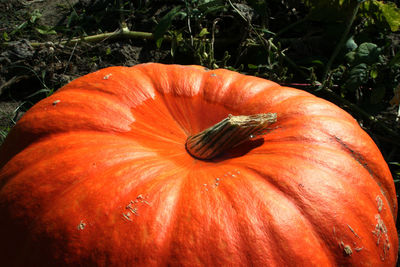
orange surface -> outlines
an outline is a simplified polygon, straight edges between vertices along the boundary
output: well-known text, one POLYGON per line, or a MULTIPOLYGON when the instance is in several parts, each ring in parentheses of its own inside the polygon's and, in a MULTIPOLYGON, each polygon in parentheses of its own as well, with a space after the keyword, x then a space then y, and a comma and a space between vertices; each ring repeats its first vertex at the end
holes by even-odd
POLYGON ((336 106, 303 91, 280 86, 272 82, 224 70, 205 70, 199 67, 153 64, 144 64, 133 67, 115 67, 104 69, 75 80, 29 110, 11 132, 0 151, 0 262, 7 266, 88 265, 109 266, 388 266, 396 266, 398 240, 395 224, 397 204, 393 181, 387 165, 375 144, 350 115, 336 106), (186 138, 216 123, 229 115, 246 115, 269 112, 277 114, 277 121, 268 133, 251 143, 241 145, 214 160, 203 161, 192 158, 185 149, 186 138))

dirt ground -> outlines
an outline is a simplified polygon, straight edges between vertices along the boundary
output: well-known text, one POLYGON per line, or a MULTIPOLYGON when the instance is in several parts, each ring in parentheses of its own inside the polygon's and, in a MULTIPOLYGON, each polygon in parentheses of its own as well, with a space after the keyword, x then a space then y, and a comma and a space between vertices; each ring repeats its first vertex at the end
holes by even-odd
MULTIPOLYGON (((101 42, 94 44, 81 44, 74 46, 66 46, 58 44, 55 36, 50 35, 46 36, 49 41, 44 45, 32 47, 29 42, 43 42, 43 40, 34 40, 10 41, 7 47, 1 47, 0 54, 0 130, 13 126, 16 120, 21 117, 23 113, 37 101, 76 78, 104 67, 117 65, 130 66, 145 62, 168 62, 170 55, 169 51, 155 49, 154 41, 150 42, 145 40, 127 40, 123 42, 101 42)), ((49 27, 55 26, 67 19, 70 9, 66 7, 66 3, 72 7, 78 0, 30 0, 16 0, 6 1, 0 0, 0 33, 4 30, 9 32, 21 25, 37 11, 41 14, 40 19, 35 22, 35 26, 45 25, 49 27)), ((80 1, 83 6, 88 1, 80 1)))

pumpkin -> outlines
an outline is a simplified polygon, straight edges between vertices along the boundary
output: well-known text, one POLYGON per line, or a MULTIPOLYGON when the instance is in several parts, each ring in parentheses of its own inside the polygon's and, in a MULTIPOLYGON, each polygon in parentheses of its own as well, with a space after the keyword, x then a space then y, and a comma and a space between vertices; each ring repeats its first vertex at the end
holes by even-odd
POLYGON ((311 266, 396 266, 398 242, 396 228, 397 200, 391 173, 376 145, 349 114, 327 101, 300 90, 280 86, 274 82, 221 69, 208 70, 198 66, 184 66, 149 63, 128 67, 109 67, 76 79, 30 109, 12 130, 0 150, 0 262, 5 266, 311 266))

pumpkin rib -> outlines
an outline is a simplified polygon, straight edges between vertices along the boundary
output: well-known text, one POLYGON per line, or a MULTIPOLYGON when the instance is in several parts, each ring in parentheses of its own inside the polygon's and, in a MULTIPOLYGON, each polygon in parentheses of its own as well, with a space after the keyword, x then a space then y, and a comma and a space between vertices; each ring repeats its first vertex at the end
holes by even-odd
POLYGON ((321 119, 327 117, 334 118, 343 121, 347 123, 356 124, 358 127, 358 122, 349 114, 343 110, 331 103, 323 99, 321 99, 313 95, 301 95, 299 96, 292 96, 277 103, 274 103, 274 109, 279 110, 284 110, 279 115, 281 121, 285 121, 288 119, 294 119, 299 117, 299 116, 307 118, 310 117, 321 117, 321 119))
POLYGON ((99 92, 111 95, 119 99, 119 102, 123 103, 127 102, 133 107, 140 105, 147 99, 154 99, 155 91, 151 85, 152 83, 150 79, 140 73, 140 72, 137 68, 127 67, 122 67, 110 67, 96 71, 85 76, 78 78, 75 80, 59 89, 56 93, 78 89, 82 89, 90 91, 99 92), (135 79, 131 79, 131 77, 135 77, 135 79))
MULTIPOLYGON (((362 185, 366 188, 360 189, 360 191, 364 191, 372 186, 379 188, 380 187, 375 178, 371 175, 370 171, 361 164, 350 154, 345 150, 337 150, 333 148, 316 144, 312 144, 302 145, 302 148, 298 152, 294 149, 299 146, 297 143, 287 143, 278 143, 280 144, 275 146, 276 153, 269 145, 265 150, 269 152, 260 153, 254 150, 254 154, 264 154, 264 153, 280 155, 281 156, 285 155, 288 157, 294 157, 305 162, 311 162, 317 164, 321 168, 329 170, 333 173, 341 174, 336 177, 347 183, 356 184, 356 181, 348 179, 353 176, 351 172, 357 170, 358 175, 363 170, 365 170, 365 176, 370 176, 372 179, 364 180, 362 185), (354 159, 357 164, 351 168, 346 168, 346 173, 344 170, 344 165, 340 162, 349 162, 351 161, 344 158, 354 159), (281 152, 286 150, 286 153, 281 152), (304 147, 310 147, 307 149, 304 147)), ((372 206, 376 204, 376 197, 371 197, 370 205, 372 206)), ((391 207, 390 202, 382 192, 382 195, 386 201, 386 206, 391 207)), ((353 177, 358 180, 358 176, 353 177)), ((378 195, 382 191, 378 191, 378 195)), ((391 214, 392 212, 392 208, 390 208, 391 214)))
MULTIPOLYGON (((266 142, 286 142, 290 140, 294 142, 302 142, 323 143, 334 148, 342 150, 343 146, 336 140, 347 139, 347 132, 350 137, 352 132, 358 129, 358 125, 345 120, 329 117, 323 117, 314 115, 302 120, 294 119, 288 120, 283 124, 281 125, 282 122, 278 119, 276 128, 268 132, 264 137, 266 142), (334 127, 340 127, 341 131, 336 131, 334 127), (296 132, 292 132, 291 129, 296 129, 296 132), (296 122, 293 125, 290 121, 296 122), (323 124, 319 123, 321 121, 325 122, 323 124), (318 139, 314 139, 315 135, 318 139)), ((385 193, 386 197, 390 200, 392 212, 397 209, 397 203, 396 194, 392 185, 389 171, 386 165, 383 164, 384 160, 380 154, 376 146, 366 133, 362 132, 363 135, 359 135, 357 139, 347 140, 346 143, 350 146, 355 146, 354 151, 359 151, 358 147, 363 148, 363 153, 366 153, 366 145, 372 152, 369 152, 370 158, 364 158, 364 162, 359 163, 370 172, 373 172, 372 178, 377 182, 385 193), (372 161, 377 161, 381 163, 380 165, 376 164, 373 164, 373 168, 369 167, 372 161), (357 142, 358 144, 351 145, 350 141, 354 143, 357 142), (377 170, 377 172, 372 171, 372 169, 377 170)))
MULTIPOLYGON (((314 212, 314 210, 309 208, 319 204, 322 208, 325 205, 321 203, 321 199, 318 199, 316 203, 312 203, 316 192, 312 193, 308 193, 308 198, 304 198, 305 189, 308 187, 305 180, 294 183, 303 185, 298 188, 295 188, 292 180, 289 184, 290 176, 285 179, 280 179, 273 183, 272 184, 292 201, 296 205, 302 210, 302 212, 309 222, 314 224, 317 233, 319 233, 320 239, 330 244, 332 253, 337 254, 337 250, 339 247, 339 241, 336 241, 337 245, 335 246, 336 238, 329 234, 332 231, 326 225, 332 225, 334 229, 336 226, 336 232, 342 232, 346 233, 345 237, 354 237, 347 242, 351 245, 356 237, 349 230, 343 222, 344 220, 339 216, 333 216, 332 211, 338 211, 338 205, 335 210, 330 203, 331 210, 326 210, 323 216, 317 214, 311 217, 310 212, 314 212), (320 230, 320 225, 325 226, 326 230, 325 233, 320 230), (323 217, 323 223, 319 224, 313 222, 320 222, 323 217), (312 201, 311 203, 304 202, 303 200, 312 201), (301 196, 297 194, 302 193, 301 196)), ((364 214, 372 214, 364 209, 360 210, 358 216, 354 216, 354 211, 357 210, 357 205, 353 203, 353 208, 341 213, 343 217, 347 219, 347 222, 353 217, 353 223, 346 223, 349 225, 361 225, 357 221, 359 216, 364 214)), ((367 237, 370 241, 374 237, 373 233, 376 221, 374 217, 370 217, 368 222, 364 223, 365 227, 370 227, 365 230, 365 234, 360 234, 361 230, 358 234, 363 238, 367 237)), ((266 180, 271 183, 271 180, 276 179, 273 175, 266 174, 266 171, 262 172, 260 168, 250 166, 255 164, 254 160, 246 167, 256 172, 261 177, 270 177, 266 180)), ((397 235, 391 235, 392 239, 389 244, 395 244, 395 247, 390 249, 396 251, 389 254, 393 259, 397 253, 396 243, 397 245, 397 235)), ((394 222, 395 221, 385 219, 387 229, 392 232, 396 232, 394 222)), ((350 184, 349 186, 344 186, 343 192, 354 191, 353 196, 360 200, 360 195, 357 194, 358 190, 354 190, 350 184)), ((318 191, 318 193, 327 196, 329 196, 328 192, 333 192, 337 191, 336 187, 332 187, 332 189, 328 189, 324 192, 318 191)), ((320 168, 320 174, 326 175, 326 170, 333 173, 329 175, 335 177, 335 172, 329 169, 320 168)), ((282 162, 286 162, 283 158, 279 160, 275 159, 277 165, 276 169, 282 169, 282 162)), ((318 188, 321 189, 321 184, 326 184, 327 180, 316 182, 318 184, 318 188)), ((340 206, 348 209, 349 201, 340 206)), ((307 166, 303 165, 310 162, 302 162, 302 169, 307 169, 307 166)), ((377 240, 372 240, 372 242, 365 242, 368 244, 375 244, 377 240)), ((299 178, 299 174, 291 175, 291 177, 299 178)), ((343 198, 337 197, 332 197, 332 199, 340 200, 343 198)), ((292 158, 286 155, 286 160, 292 160, 292 158)), ((375 266, 380 266, 381 262, 377 261, 375 266)), ((345 262, 337 262, 338 267, 345 262)), ((273 162, 269 159, 269 168, 273 162)), ((376 207, 375 214, 378 214, 378 207, 376 207)), ((323 201, 329 203, 331 200, 330 199, 323 201)), ((343 187, 346 183, 341 182, 343 187)), ((365 201, 360 201, 360 203, 365 203, 365 201)), ((311 176, 306 179, 310 180, 311 176)), ((390 214, 385 215, 390 217, 390 214)), ((289 166, 296 166, 292 164, 289 166)), ((370 197, 369 200, 373 201, 370 197)))
MULTIPOLYGON (((73 185, 68 187, 67 190, 62 193, 57 193, 57 197, 52 199, 51 203, 47 201, 41 201, 41 203, 47 203, 50 205, 50 209, 46 209, 42 204, 41 209, 41 213, 43 216, 37 214, 27 217, 38 218, 45 217, 45 218, 49 217, 49 214, 55 214, 56 209, 64 202, 65 204, 65 196, 70 196, 72 191, 81 188, 90 188, 87 186, 83 186, 83 183, 91 182, 90 179, 94 179, 93 175, 90 176, 83 179, 73 185), (56 204, 59 203, 59 205, 56 204)), ((116 165, 111 166, 106 170, 100 172, 105 174, 103 176, 107 181, 109 178, 108 173, 114 173, 110 169, 116 169, 121 171, 121 164, 129 168, 134 168, 130 165, 132 165, 132 161, 128 162, 123 162, 116 165)), ((38 222, 32 221, 31 223, 36 225, 40 228, 45 224, 42 222, 38 222)), ((121 208, 121 213, 118 214, 122 222, 123 220, 122 211, 125 211, 121 208)), ((148 166, 142 170, 149 172, 148 166)), ((128 178, 131 176, 132 172, 127 172, 128 178)), ((140 163, 142 160, 138 158, 135 161, 140 163)), ((152 162, 158 162, 152 156, 152 162)), ((148 180, 153 180, 153 178, 149 176, 148 180)), ((153 174, 158 176, 157 171, 153 174)), ((86 207, 89 205, 82 205, 82 207, 86 207)), ((127 205, 130 201, 125 201, 127 205)), ((85 195, 83 194, 77 194, 80 195, 85 195)), ((93 188, 90 189, 93 191, 93 188)), ((34 246, 34 243, 31 245, 34 246)), ((136 186, 140 187, 139 185, 136 186)), ((60 220, 55 220, 58 221, 60 220)))
MULTIPOLYGON (((304 265, 325 266, 327 262, 332 262, 332 258, 327 249, 324 243, 320 242, 320 238, 318 234, 298 207, 281 189, 269 181, 268 177, 256 172, 251 168, 241 165, 237 165, 241 172, 246 173, 246 185, 239 186, 235 184, 232 188, 241 188, 240 194, 247 191, 249 192, 249 196, 242 199, 251 199, 254 203, 259 199, 264 201, 268 198, 269 202, 264 203, 263 208, 256 206, 247 210, 257 210, 261 209, 265 212, 258 217, 259 221, 263 221, 265 229, 262 231, 267 233, 271 239, 269 248, 267 249, 277 253, 277 254, 272 262, 278 262, 278 266, 287 266, 294 261, 300 266, 304 265), (307 236, 308 245, 320 252, 316 255, 314 250, 310 251, 304 251, 304 244, 298 246, 302 240, 304 242, 304 235, 307 236), (291 210, 290 215, 286 214, 283 210, 291 210), (264 196, 267 191, 269 196, 264 196), (264 191, 260 191, 263 187, 264 191), (310 257, 314 258, 310 261, 310 257), (292 261, 293 256, 295 260, 292 261), (244 189, 251 188, 247 190, 244 189)), ((223 190, 233 196, 230 199, 233 204, 237 198, 234 194, 235 190, 223 190)), ((246 206, 246 203, 240 203, 235 206, 239 209, 246 206)), ((257 250, 256 244, 251 243, 254 250, 257 250)), ((258 223, 252 219, 249 219, 254 224, 258 223)), ((243 228, 240 233, 246 232, 243 228)), ((242 221, 239 218, 238 222, 242 221)))
MULTIPOLYGON (((13 161, 14 165, 10 166, 11 172, 10 174, 14 176, 12 183, 7 183, 2 189, 2 193, 6 194, 8 186, 14 186, 15 183, 23 185, 31 185, 31 189, 21 189, 30 192, 35 187, 37 191, 40 186, 45 186, 43 177, 45 177, 46 169, 59 169, 68 168, 67 174, 70 172, 75 173, 75 168, 81 172, 93 171, 90 175, 97 172, 102 172, 99 170, 100 164, 101 160, 105 161, 102 156, 98 155, 98 150, 90 150, 99 146, 99 141, 83 147, 75 147, 80 145, 82 141, 91 141, 101 136, 99 133, 86 132, 87 139, 85 140, 82 132, 71 134, 61 134, 58 136, 51 136, 51 140, 43 140, 33 146, 29 147, 21 154, 17 155, 13 161), (11 169, 19 168, 18 159, 22 158, 28 166, 26 169, 16 172, 11 169), (80 157, 84 158, 80 160, 81 164, 87 161, 87 168, 74 164, 80 157), (49 147, 56 139, 60 139, 60 147, 49 147), (71 141, 73 137, 77 137, 75 144, 70 145, 67 140, 71 141), (29 164, 23 159, 32 158, 31 164, 29 164), (30 179, 32 178, 42 179, 40 183, 30 179), (92 155, 88 156, 89 151, 92 151, 92 155), (41 160, 38 152, 43 155, 41 160), (25 179, 21 181, 18 177, 25 179), (37 147, 41 148, 39 151, 37 147)), ((108 149, 106 143, 106 138, 101 140, 101 144, 103 149, 103 153, 108 152, 108 156, 118 160, 120 164, 128 164, 133 160, 142 160, 146 158, 154 158, 156 154, 144 147, 142 151, 138 151, 140 147, 137 143, 132 143, 132 140, 125 137, 118 139, 123 142, 116 143, 110 140, 108 149), (134 158, 129 158, 127 154, 132 154, 134 158), (136 147, 133 154, 131 146, 136 147), (110 148, 114 150, 110 154, 110 148), (121 147, 121 143, 126 145, 121 147)), ((88 177, 81 177, 76 174, 72 176, 67 175, 60 171, 58 174, 63 176, 67 179, 72 180, 70 186, 75 186, 88 177)), ((62 189, 67 190, 65 182, 58 184, 62 189)), ((107 165, 113 165, 112 158, 108 158, 107 165)), ((10 171, 7 165, 4 168, 6 176, 10 171)), ((48 182, 51 183, 55 177, 48 177, 48 182)), ((62 195, 62 192, 57 192, 56 195, 62 195)), ((0 178, 7 180, 5 175, 0 178)), ((51 203, 48 201, 41 201, 44 203, 51 203)), ((104 138, 109 135, 103 134, 104 138)), ((8 189, 12 191, 19 189, 8 189)), ((58 176, 58 181, 62 181, 58 176)))
MULTIPOLYGON (((288 193, 283 190, 277 183, 272 183, 270 179, 272 176, 267 176, 267 177, 263 174, 259 173, 258 171, 251 167, 247 166, 247 171, 252 171, 254 176, 259 176, 259 179, 265 181, 279 192, 280 192, 281 196, 291 203, 295 206, 297 210, 300 210, 300 213, 304 220, 309 223, 312 234, 312 236, 317 237, 318 243, 324 251, 329 251, 329 247, 324 244, 326 241, 323 234, 318 230, 319 226, 311 222, 313 218, 303 211, 307 210, 307 207, 303 207, 296 203, 296 198, 290 197, 288 193)), ((325 252, 327 253, 323 253, 327 259, 330 259, 329 262, 336 262, 331 266, 340 266, 340 263, 336 257, 331 253, 325 252)), ((322 252, 319 250, 319 254, 322 252)))
MULTIPOLYGON (((208 242, 200 237, 191 237, 191 233, 197 233, 196 228, 192 228, 194 224, 202 231, 201 236, 208 236, 216 241, 217 243, 226 244, 227 252, 221 247, 213 245, 212 251, 200 264, 206 266, 212 264, 219 264, 217 256, 228 255, 232 257, 230 261, 233 265, 240 263, 245 264, 245 262, 255 264, 254 259, 248 258, 248 254, 244 249, 247 247, 241 247, 238 242, 236 236, 242 233, 237 227, 231 225, 237 221, 235 213, 233 214, 229 205, 221 208, 216 205, 216 203, 223 203, 226 201, 231 202, 225 195, 217 186, 212 184, 221 181, 221 185, 230 178, 221 178, 221 180, 216 180, 209 167, 205 170, 193 166, 191 173, 185 180, 187 185, 183 187, 183 192, 194 192, 183 194, 179 202, 178 208, 180 221, 185 221, 185 218, 190 218, 191 222, 190 226, 185 224, 181 225, 175 225, 173 232, 174 234, 173 239, 185 241, 188 245, 184 251, 181 251, 176 248, 172 247, 172 254, 171 258, 175 258, 177 254, 183 259, 189 260, 191 257, 190 251, 194 253, 203 253, 204 249, 212 245, 208 242), (195 206, 187 204, 187 198, 198 204, 195 206), (202 213, 197 215, 197 210, 210 211, 207 213, 202 213), (215 231, 214 227, 221 227, 225 231, 215 231), (213 237, 208 234, 221 234, 222 236, 217 235, 213 237), (194 240, 199 240, 195 243, 194 244, 194 240), (199 189, 195 190, 194 186, 199 189), (237 250, 231 251, 236 248, 237 250), (207 184, 202 183, 207 182, 207 184)), ((172 265, 185 265, 185 261, 178 261, 176 262, 168 262, 172 265)), ((242 197, 238 194, 236 200, 242 197)), ((226 177, 222 175, 219 177, 226 177)), ((225 165, 224 167, 230 168, 225 165)), ((263 254, 264 257, 268 256, 263 254)))
MULTIPOLYGON (((153 229, 151 234, 155 237, 147 241, 149 250, 154 251, 157 244, 161 247, 164 247, 165 238, 168 240, 168 225, 172 224, 176 219, 174 215, 173 208, 176 204, 171 204, 174 195, 180 196, 179 194, 169 195, 168 192, 175 191, 174 188, 180 190, 179 182, 183 179, 178 175, 180 171, 171 168, 163 172, 166 173, 161 175, 158 171, 151 171, 150 176, 144 177, 138 173, 145 172, 149 173, 149 165, 145 163, 141 170, 131 166, 138 174, 137 178, 141 177, 140 181, 135 180, 135 184, 131 183, 133 173, 127 172, 124 179, 131 189, 126 192, 122 192, 116 188, 108 186, 111 190, 105 194, 99 187, 97 192, 92 189, 92 195, 84 195, 83 203, 87 202, 91 203, 100 193, 101 199, 113 199, 113 203, 107 204, 107 210, 98 207, 99 214, 95 219, 91 219, 90 216, 95 210, 91 209, 80 212, 85 219, 85 212, 88 225, 93 220, 92 224, 101 223, 106 225, 96 228, 104 233, 101 239, 104 243, 98 248, 106 253, 112 253, 113 248, 111 248, 106 244, 111 240, 108 240, 109 234, 106 234, 108 230, 114 223, 121 226, 121 232, 125 228, 134 234, 136 232, 149 231, 153 229), (174 184, 173 189, 166 192, 162 192, 167 186, 161 182, 168 179, 169 185, 174 184), (138 199, 144 202, 139 202, 140 206, 132 207, 128 209, 128 205, 138 199), (155 197, 159 194, 168 195, 168 197, 159 196, 155 197), (159 219, 155 219, 160 216, 162 217, 162 225, 159 219), (133 209, 137 210, 137 214, 133 214, 133 209), (168 201, 162 202, 158 200, 164 199, 168 201), (171 179, 174 175, 177 178, 171 179), (147 227, 141 230, 142 226, 147 227), (140 194, 144 197, 139 198, 140 194), (106 215, 104 212, 110 213, 106 215), (135 228, 139 228, 135 232, 135 228)), ((133 239, 140 239, 143 243, 146 239, 142 236, 129 238, 133 243, 133 239)), ((119 188, 122 186, 120 178, 117 182, 119 188)), ((110 170, 114 169, 122 170, 117 166, 113 166, 110 170)), ((108 175, 104 175, 104 181, 109 179, 108 175)), ((138 258, 140 252, 136 251, 135 253, 138 258)), ((141 247, 143 253, 147 250, 141 247)), ((123 186, 125 191, 127 190, 127 186, 123 186)), ((164 165, 161 169, 167 169, 164 165)), ((93 254, 93 252, 89 251, 87 253, 93 254)), ((76 189, 81 190, 77 186, 76 189)))
POLYGON ((382 194, 383 196, 390 205, 389 205, 391 213, 395 220, 396 220, 397 214, 394 210, 396 209, 396 205, 397 199, 395 198, 390 198, 391 193, 386 187, 386 185, 382 185, 381 181, 383 177, 379 176, 368 164, 368 161, 363 157, 361 153, 354 151, 350 148, 342 141, 336 136, 334 136, 335 140, 341 145, 344 151, 349 152, 352 158, 368 172, 370 176, 375 182, 377 186, 381 188, 382 194))
MULTIPOLYGON (((320 228, 319 224, 316 224, 312 222, 314 218, 309 214, 305 212, 303 212, 311 207, 311 205, 307 205, 303 206, 295 203, 300 200, 296 198, 289 198, 289 200, 295 204, 296 204, 296 207, 302 211, 302 216, 304 216, 311 224, 310 228, 313 229, 313 232, 315 236, 319 237, 319 243, 320 241, 322 245, 322 242, 327 243, 324 247, 326 247, 326 250, 331 251, 330 253, 327 253, 327 258, 331 258, 330 263, 334 262, 335 263, 331 265, 333 266, 341 266, 345 263, 342 261, 344 260, 339 257, 337 257, 339 245, 339 240, 336 245, 335 243, 336 239, 331 238, 331 239, 325 237, 329 237, 328 231, 324 232, 323 230, 319 230, 320 228)), ((284 195, 288 195, 287 193, 283 193, 285 191, 282 191, 283 196, 284 195)), ((319 220, 322 219, 318 216, 317 217, 319 220)))
MULTIPOLYGON (((70 233, 66 236, 74 237, 79 231, 79 221, 84 222, 86 226, 80 231, 86 231, 87 238, 79 238, 78 247, 70 247, 69 242, 75 242, 73 238, 63 241, 58 249, 62 253, 59 258, 66 258, 70 255, 75 255, 79 253, 83 262, 87 262, 86 265, 92 265, 99 260, 99 256, 103 257, 104 265, 117 265, 121 260, 128 261, 135 261, 135 257, 140 259, 140 253, 149 250, 156 254, 157 250, 164 247, 164 242, 168 241, 169 237, 166 225, 171 224, 176 220, 175 216, 169 216, 170 221, 168 224, 168 216, 162 216, 162 225, 160 225, 160 221, 156 219, 147 218, 146 221, 134 222, 150 213, 145 210, 152 208, 151 216, 155 217, 159 214, 165 214, 173 210, 173 206, 161 203, 154 203, 140 189, 147 183, 154 183, 154 179, 150 177, 142 184, 129 193, 117 199, 115 198, 116 194, 108 193, 113 195, 113 205, 107 207, 107 210, 90 206, 94 199, 99 198, 94 190, 91 195, 80 194, 69 192, 67 200, 76 195, 84 195, 84 199, 80 200, 80 206, 87 209, 80 211, 81 216, 77 218, 68 218, 67 213, 74 213, 67 207, 60 213, 58 209, 49 210, 40 218, 45 218, 47 221, 38 221, 36 229, 32 230, 32 235, 47 237, 52 235, 45 233, 42 225, 56 221, 58 226, 64 227, 50 230, 62 233, 70 233), (141 247, 128 251, 126 255, 121 255, 121 259, 112 254, 114 249, 124 250, 123 245, 128 246, 129 242, 134 243, 137 239, 144 241, 142 236, 135 237, 135 232, 139 233, 146 230, 146 228, 142 229, 141 225, 153 230, 152 233, 154 237, 141 247), (138 215, 126 215, 129 211, 126 206, 134 200, 136 201, 135 197, 143 201, 137 210, 138 215), (123 242, 114 239, 112 231, 117 224, 120 231, 124 231, 132 234, 125 237, 123 242), (109 242, 115 242, 115 246, 112 247, 108 246, 109 242), (89 230, 93 227, 95 227, 96 233, 89 230), (157 207, 157 212, 154 212, 152 207, 157 207), (143 199, 139 197, 143 194, 143 199), (135 192, 139 190, 140 194, 135 192)), ((154 260, 159 263, 160 259, 153 259, 150 254, 148 258, 141 258, 144 260, 143 265, 148 265, 154 260)), ((55 200, 55 206, 63 205, 65 199, 60 198, 55 200)), ((50 240, 43 239, 38 241, 51 244, 50 240)), ((111 199, 102 193, 99 195, 104 199, 111 199)), ((79 264, 81 262, 69 262, 69 265, 79 264)), ((34 247, 37 241, 30 246, 34 247)), ((180 188, 177 184, 174 188, 180 188)), ((164 199, 161 196, 156 199, 164 199)), ((35 262, 41 262, 37 258, 35 262)), ((118 165, 113 167, 118 169, 118 165)), ((79 187, 74 187, 74 189, 79 189, 79 187)))
MULTIPOLYGON (((55 94, 36 105, 23 116, 12 131, 19 134, 30 133, 24 138, 11 134, 10 137, 16 139, 16 145, 12 147, 6 145, 1 147, 0 166, 5 164, 13 156, 24 149, 29 144, 40 140, 49 135, 59 132, 65 131, 65 127, 68 126, 75 130, 88 130, 110 132, 110 131, 121 132, 125 132, 130 130, 129 125, 134 122, 132 116, 122 106, 118 106, 113 102, 104 98, 101 100, 106 100, 107 110, 102 112, 97 116, 99 120, 93 121, 93 110, 99 113, 98 105, 94 103, 90 109, 82 105, 77 105, 78 102, 73 103, 76 96, 61 92, 55 94), (116 119, 108 119, 110 114, 119 114, 116 119), (68 95, 69 100, 64 100, 64 95, 68 95), (10 153, 8 159, 2 157, 10 153), (57 103, 56 101, 61 99, 63 100, 57 103), (48 120, 50 116, 53 120, 48 120), (13 149, 13 152, 8 152, 13 149)), ((80 100, 86 102, 86 95, 81 95, 80 100)), ((96 103, 100 103, 99 99, 96 99, 96 103)))

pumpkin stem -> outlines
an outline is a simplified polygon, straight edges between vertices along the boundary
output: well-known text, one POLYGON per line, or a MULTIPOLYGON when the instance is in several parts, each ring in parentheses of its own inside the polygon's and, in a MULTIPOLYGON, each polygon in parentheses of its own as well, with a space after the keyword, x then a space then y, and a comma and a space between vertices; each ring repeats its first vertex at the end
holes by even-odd
POLYGON ((186 145, 186 149, 193 157, 201 159, 210 159, 215 157, 231 148, 241 144, 241 143, 264 133, 269 125, 275 122, 277 118, 276 113, 264 113, 260 114, 235 116, 231 115, 207 129, 199 133, 187 138, 186 145))

